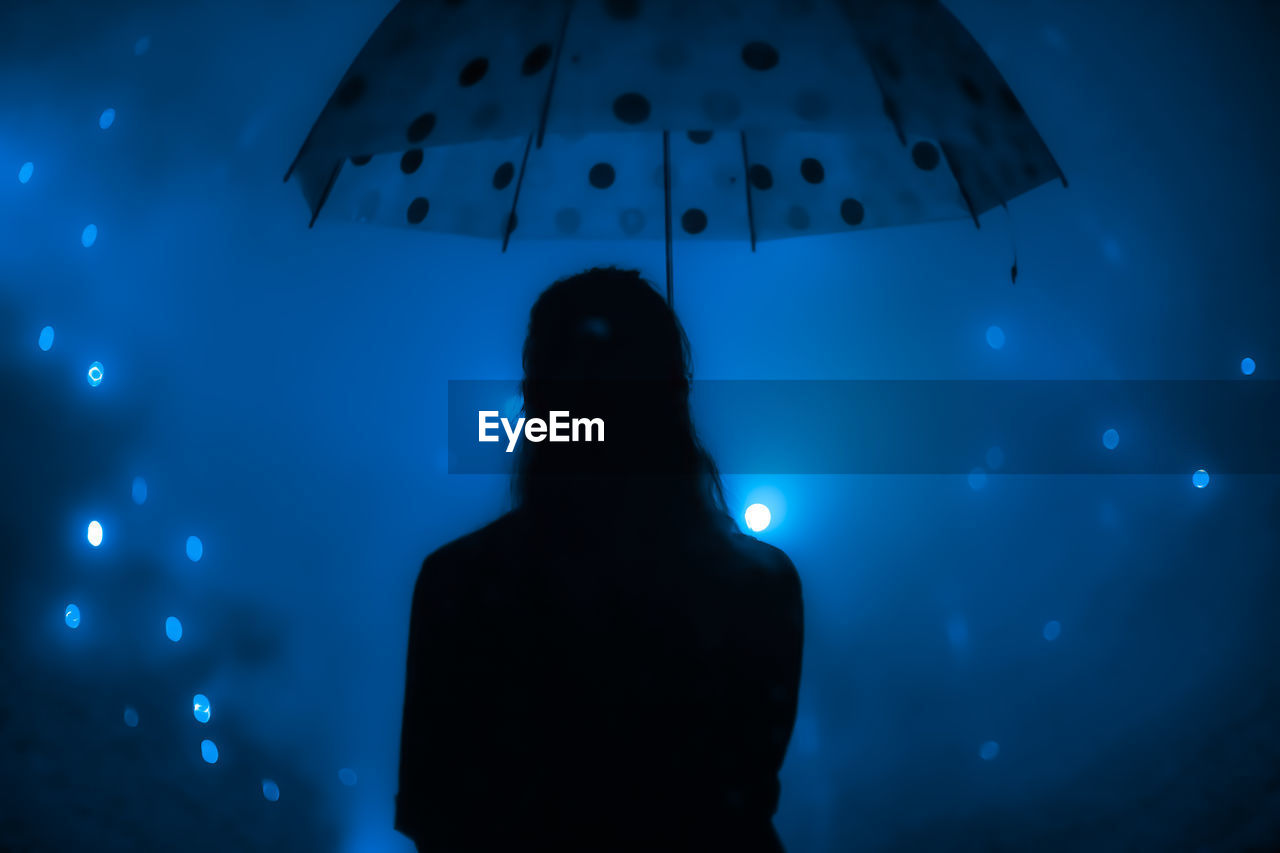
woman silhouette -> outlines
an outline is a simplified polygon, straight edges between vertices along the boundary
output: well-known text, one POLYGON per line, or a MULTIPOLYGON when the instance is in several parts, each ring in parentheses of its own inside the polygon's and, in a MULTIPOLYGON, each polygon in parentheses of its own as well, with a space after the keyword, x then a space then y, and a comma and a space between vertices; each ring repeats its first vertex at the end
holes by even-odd
POLYGON ((558 411, 604 419, 606 442, 521 443, 514 510, 486 527, 436 550, 424 562, 413 592, 395 825, 424 851, 782 851, 771 821, 780 795, 778 777, 796 713, 803 631, 800 578, 784 552, 737 532, 725 509, 718 473, 696 438, 689 411, 689 345, 673 311, 637 272, 596 268, 555 283, 535 302, 524 351, 524 401, 530 419, 558 411))

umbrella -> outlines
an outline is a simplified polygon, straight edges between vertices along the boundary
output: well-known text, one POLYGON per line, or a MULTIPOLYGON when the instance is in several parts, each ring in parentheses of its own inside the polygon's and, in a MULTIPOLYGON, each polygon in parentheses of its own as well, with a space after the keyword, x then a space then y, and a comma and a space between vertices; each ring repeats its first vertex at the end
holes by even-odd
POLYGON ((938 1, 918 0, 401 0, 370 37, 326 104, 285 177, 296 176, 315 223, 323 211, 326 220, 372 222, 493 239, 505 250, 514 239, 658 239, 666 244, 667 297, 674 295, 672 242, 679 239, 758 241, 968 217, 977 224, 981 214, 1052 179, 1066 179, 1015 95, 978 43, 938 1))

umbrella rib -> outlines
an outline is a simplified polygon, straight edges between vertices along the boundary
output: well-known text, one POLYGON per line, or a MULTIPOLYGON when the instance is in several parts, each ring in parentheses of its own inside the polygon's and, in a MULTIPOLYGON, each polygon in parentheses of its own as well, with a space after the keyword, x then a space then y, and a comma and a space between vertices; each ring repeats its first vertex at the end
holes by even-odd
POLYGON ((534 137, 532 131, 527 140, 522 159, 520 170, 513 195, 512 205, 507 220, 503 238, 502 253, 507 250, 511 233, 513 232, 516 220, 516 209, 527 164, 534 137))
POLYGON ((666 293, 668 305, 673 307, 673 294, 674 290, 673 275, 673 235, 671 201, 671 180, 669 131, 664 130, 662 138, 663 152, 664 215, 665 219, 666 280, 666 293))
POLYGON ((755 252, 757 239, 754 219, 753 204, 749 171, 749 162, 746 135, 744 129, 740 134, 744 174, 744 182, 746 194, 746 205, 752 251, 755 252))
POLYGON ((310 221, 308 228, 313 227, 331 191, 345 162, 340 159, 334 167, 326 184, 318 200, 310 221))
POLYGON ((981 228, 979 217, 967 188, 957 171, 955 151, 947 142, 939 142, 942 154, 955 181, 976 228, 981 228))
POLYGON ((540 114, 536 140, 537 148, 542 148, 552 97, 558 74, 558 68, 566 35, 571 13, 574 7, 574 0, 567 0, 555 51, 555 55, 552 65, 549 79, 540 114))

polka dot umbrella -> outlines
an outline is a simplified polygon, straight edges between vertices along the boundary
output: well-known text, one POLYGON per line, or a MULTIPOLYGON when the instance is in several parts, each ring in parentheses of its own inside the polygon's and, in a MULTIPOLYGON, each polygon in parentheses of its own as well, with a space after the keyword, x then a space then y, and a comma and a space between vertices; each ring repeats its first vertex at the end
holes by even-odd
POLYGON ((940 3, 929 0, 520 0, 402 0, 375 31, 336 88, 285 177, 297 176, 315 224, 323 209, 326 220, 372 222, 492 238, 505 250, 514 238, 649 238, 666 243, 668 299, 672 297, 672 239, 757 241, 955 218, 973 218, 1063 174, 1011 89, 975 40, 940 3))

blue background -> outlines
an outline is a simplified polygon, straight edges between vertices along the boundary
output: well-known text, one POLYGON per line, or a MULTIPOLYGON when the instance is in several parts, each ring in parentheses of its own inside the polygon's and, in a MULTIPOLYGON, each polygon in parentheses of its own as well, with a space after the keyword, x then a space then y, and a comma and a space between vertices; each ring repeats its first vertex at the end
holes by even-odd
MULTIPOLYGON (((515 376, 530 303, 552 279, 600 262, 638 267, 660 281, 663 249, 653 244, 497 244, 362 227, 307 227, 304 203, 280 177, 341 74, 389 5, 280 2, 82 3, 61 0, 0 10, 0 355, 4 476, 0 747, 8 771, 0 785, 0 840, 20 849, 118 848, 406 850, 390 828, 409 595, 421 557, 507 506, 503 479, 446 475, 446 381, 515 376), (193 694, 210 697, 210 722, 192 716, 193 694), (181 641, 165 638, 166 617, 182 620, 181 641), (89 521, 102 522, 101 547, 86 542, 89 521), (201 760, 203 739, 217 743, 217 764, 201 760), (49 352, 36 345, 44 325, 56 329, 49 352), (101 385, 85 381, 92 361, 104 365, 101 385), (131 497, 136 476, 147 482, 144 504, 131 497), (63 618, 70 602, 81 611, 74 631, 63 618)), ((775 519, 761 537, 790 552, 805 582, 808 639, 800 711, 776 823, 790 850, 1238 849, 1280 841, 1277 478, 1221 475, 1199 490, 1190 476, 1004 477, 989 447, 975 447, 971 476, 727 478, 733 510, 762 499, 775 519)), ((677 301, 702 379, 1239 379, 1246 355, 1265 379, 1279 362, 1276 219, 1277 7, 1263 2, 1092 3, 956 0, 949 5, 999 65, 1069 177, 1071 189, 1048 185, 984 219, 761 245, 677 245, 677 301), (1014 231, 1022 275, 1008 279, 1014 231)), ((1094 435, 1115 427, 1125 449, 1126 427, 1098 410, 1094 435)))

